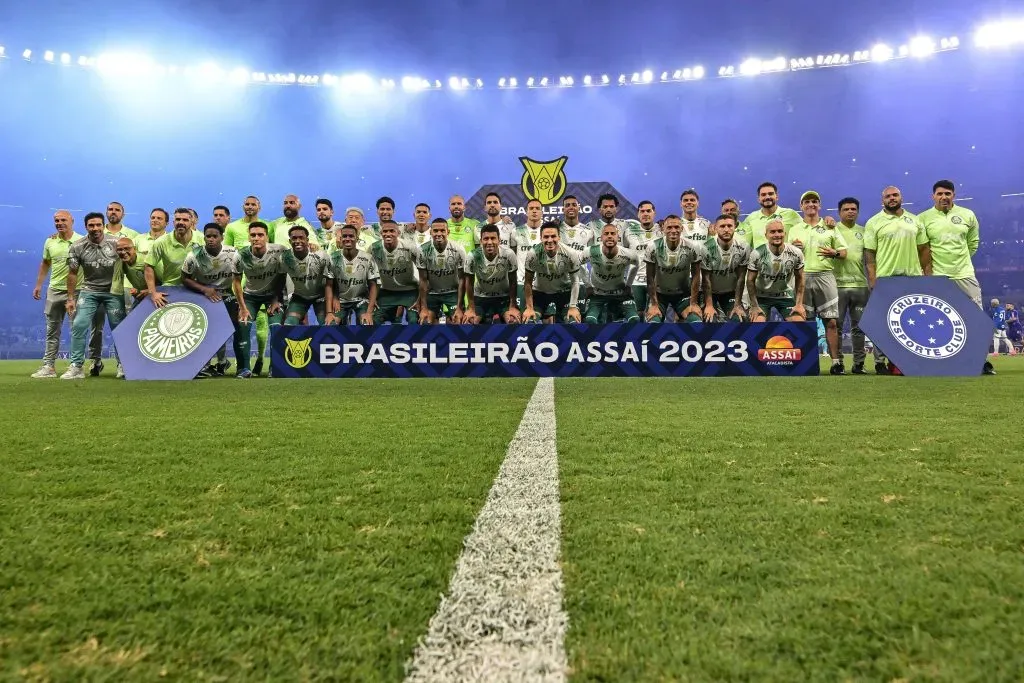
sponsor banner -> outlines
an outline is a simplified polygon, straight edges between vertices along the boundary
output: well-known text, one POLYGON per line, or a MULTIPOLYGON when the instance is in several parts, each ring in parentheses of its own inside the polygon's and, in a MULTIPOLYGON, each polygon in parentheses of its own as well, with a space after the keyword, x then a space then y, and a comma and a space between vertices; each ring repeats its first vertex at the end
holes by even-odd
POLYGON ((195 377, 233 332, 233 325, 223 302, 213 303, 206 297, 181 287, 163 287, 159 289, 167 295, 168 305, 158 309, 147 299, 138 304, 113 332, 115 346, 127 379, 132 380, 189 380, 195 377))
POLYGON ((862 316, 860 327, 878 347, 906 376, 968 376, 981 374, 994 330, 992 321, 952 280, 942 277, 892 277, 878 279, 862 316))
POLYGON ((544 206, 544 220, 562 220, 561 200, 566 195, 575 195, 581 204, 579 220, 584 223, 601 218, 598 209, 598 198, 605 193, 615 194, 619 201, 618 218, 636 218, 637 209, 610 182, 570 182, 566 174, 567 155, 554 160, 540 161, 520 156, 523 172, 519 184, 492 184, 481 187, 466 203, 466 215, 482 221, 486 219, 484 201, 487 193, 496 192, 502 199, 502 213, 511 217, 518 226, 526 222, 526 203, 531 199, 538 199, 544 206))
POLYGON ((736 376, 788 376, 820 374, 815 323, 774 323, 673 324, 617 323, 604 325, 508 325, 478 326, 430 325, 277 327, 271 339, 273 376, 280 378, 547 377, 736 376))

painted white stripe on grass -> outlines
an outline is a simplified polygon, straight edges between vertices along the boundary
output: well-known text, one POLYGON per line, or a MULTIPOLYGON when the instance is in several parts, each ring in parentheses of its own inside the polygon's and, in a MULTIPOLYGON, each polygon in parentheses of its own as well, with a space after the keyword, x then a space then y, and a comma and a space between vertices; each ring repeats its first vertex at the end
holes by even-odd
POLYGON ((567 665, 564 643, 567 621, 562 605, 563 585, 560 564, 560 511, 553 379, 540 378, 486 501, 465 544, 448 589, 408 667, 407 682, 462 681, 565 681, 567 665))

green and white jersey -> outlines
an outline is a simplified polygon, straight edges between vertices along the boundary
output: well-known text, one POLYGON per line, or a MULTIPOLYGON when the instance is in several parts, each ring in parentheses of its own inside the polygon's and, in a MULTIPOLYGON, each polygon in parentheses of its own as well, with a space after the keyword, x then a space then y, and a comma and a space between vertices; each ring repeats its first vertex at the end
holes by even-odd
POLYGON ((971 259, 980 246, 979 223, 973 211, 954 204, 948 212, 943 212, 933 207, 919 214, 918 219, 923 226, 930 245, 934 275, 947 277, 953 279, 966 279, 975 277, 975 270, 971 259))
POLYGON ((525 224, 515 228, 516 233, 515 236, 516 250, 518 265, 517 279, 520 286, 524 283, 525 275, 525 265, 528 254, 537 245, 541 244, 540 237, 540 225, 535 228, 525 224))
MULTIPOLYGON (((376 221, 365 225, 364 224, 363 229, 369 229, 379 240, 381 236, 381 226, 380 222, 376 221)), ((401 233, 408 231, 411 229, 412 224, 395 221, 399 231, 401 233)))
POLYGON ((757 275, 755 284, 757 297, 780 298, 793 298, 795 294, 795 273, 804 268, 804 259, 802 251, 798 248, 790 244, 784 244, 781 253, 777 255, 773 253, 766 243, 753 250, 749 258, 748 271, 755 271, 757 275))
POLYGON ((197 250, 187 255, 181 269, 182 274, 203 285, 213 287, 223 295, 232 296, 232 284, 236 275, 241 275, 241 269, 238 250, 232 247, 223 246, 217 255, 211 255, 205 247, 197 250))
POLYGON ((342 304, 354 304, 368 301, 370 281, 379 283, 380 278, 376 263, 366 251, 357 251, 356 255, 351 260, 345 257, 343 250, 339 249, 331 252, 330 276, 333 280, 335 294, 342 304))
POLYGON ((765 232, 766 227, 769 222, 777 219, 783 221, 787 240, 792 227, 803 220, 801 214, 791 209, 777 206, 772 214, 766 216, 760 209, 748 215, 735 232, 734 239, 742 238, 750 246, 754 248, 767 243, 765 232))
POLYGON ((577 225, 571 226, 564 222, 560 224, 560 243, 574 251, 580 260, 582 260, 583 254, 596 242, 593 230, 589 224, 578 223, 577 225))
POLYGON ((181 266, 188 254, 205 246, 204 236, 196 230, 192 230, 188 241, 184 244, 178 241, 173 231, 165 234, 153 243, 149 253, 146 257, 146 265, 151 266, 164 284, 169 285, 181 285, 181 266))
POLYGON ((639 262, 637 253, 627 248, 620 246, 616 247, 616 254, 612 257, 607 256, 603 250, 603 246, 594 245, 584 254, 584 263, 589 264, 590 270, 590 285, 593 289, 593 295, 615 297, 628 295, 627 277, 631 269, 636 268, 639 262))
POLYGON ((66 262, 68 270, 76 273, 77 291, 111 293, 112 285, 119 260, 116 254, 117 239, 105 233, 99 243, 94 243, 87 237, 72 243, 68 250, 66 262))
POLYGON ((819 218, 819 222, 814 226, 802 221, 791 228, 787 241, 789 243, 799 240, 802 244, 801 248, 805 259, 805 272, 810 273, 828 272, 834 270, 836 259, 822 257, 818 255, 818 248, 829 248, 839 250, 847 249, 847 245, 841 233, 833 228, 828 228, 823 219, 819 218))
POLYGON ((369 252, 373 244, 380 241, 379 235, 375 234, 373 230, 364 226, 360 230, 358 237, 357 246, 357 250, 369 252))
POLYGON ((282 263, 284 271, 293 286, 293 294, 302 298, 318 300, 325 296, 325 290, 326 280, 330 271, 330 260, 326 253, 320 251, 308 253, 304 259, 300 259, 289 249, 282 254, 282 263))
POLYGON ((319 227, 319 223, 315 229, 305 218, 300 216, 293 220, 289 220, 283 216, 274 220, 270 225, 270 238, 269 242, 290 248, 290 242, 288 232, 293 227, 302 227, 306 228, 309 234, 309 241, 323 245, 323 232, 319 227))
POLYGON ((638 258, 638 264, 637 271, 632 284, 639 286, 646 286, 646 253, 651 243, 656 239, 662 236, 658 226, 655 222, 648 226, 644 226, 637 220, 628 220, 622 236, 622 245, 636 253, 638 258))
POLYGON ((81 234, 73 233, 67 241, 59 236, 47 239, 44 244, 43 253, 43 260, 50 263, 50 278, 48 288, 55 291, 67 291, 66 282, 68 271, 68 253, 71 245, 82 238, 81 234))
POLYGON ((285 279, 284 267, 282 262, 285 252, 290 251, 286 247, 276 244, 268 244, 264 254, 257 256, 253 251, 251 245, 247 245, 238 250, 240 268, 245 277, 244 294, 262 297, 281 296, 284 289, 285 279))
POLYGON ((476 229, 480 224, 478 220, 464 216, 463 220, 457 224, 450 218, 448 219, 449 231, 449 241, 459 244, 467 253, 473 250, 476 245, 475 239, 476 229))
POLYGON ((378 269, 382 289, 390 291, 413 291, 418 289, 419 283, 416 268, 416 263, 419 257, 420 251, 414 250, 408 242, 399 240, 393 251, 387 251, 382 241, 373 242, 368 252, 378 269))
POLYGON ((707 256, 702 263, 702 267, 708 271, 710 275, 712 294, 718 294, 735 293, 739 278, 745 278, 751 249, 745 242, 733 239, 727 246, 723 245, 719 239, 712 239, 708 243, 709 247, 713 245, 714 249, 708 249, 707 256))
POLYGON ((477 247, 468 257, 464 273, 474 275, 474 284, 473 291, 475 297, 506 297, 510 296, 509 285, 509 274, 518 272, 519 268, 517 256, 513 250, 504 246, 499 246, 499 250, 493 260, 488 260, 482 247, 477 247))
POLYGON ((430 228, 428 225, 428 229, 424 231, 415 230, 403 232, 403 236, 418 248, 422 247, 423 245, 432 241, 432 237, 430 228))
MULTIPOLYGON (((606 224, 603 218, 600 218, 590 221, 586 224, 593 234, 594 244, 599 244, 601 240, 601 235, 606 224)), ((623 235, 627 228, 630 221, 626 219, 615 218, 611 223, 617 230, 620 244, 622 241, 623 235)))
POLYGON ((691 269, 693 264, 707 259, 707 250, 703 245, 683 237, 674 250, 669 248, 666 237, 658 237, 649 245, 645 255, 645 263, 654 263, 657 270, 656 284, 658 294, 677 295, 689 295, 691 290, 691 269))
MULTIPOLYGON (((516 241, 517 237, 516 233, 517 229, 513 224, 507 223, 503 220, 499 220, 495 225, 498 227, 500 244, 505 247, 511 249, 515 252, 517 250, 516 241)), ((474 228, 474 238, 476 246, 480 246, 480 231, 487 223, 480 223, 480 224, 474 228)))
POLYGON ((922 276, 918 247, 928 243, 928 237, 923 226, 915 215, 905 210, 899 217, 882 211, 869 219, 865 227, 864 249, 875 251, 876 277, 901 276, 922 276))
POLYGON ((865 227, 858 225, 848 227, 842 223, 837 223, 836 228, 843 237, 847 245, 847 257, 836 261, 834 270, 838 289, 864 288, 868 286, 863 258, 865 227))
POLYGON ((692 220, 685 219, 685 217, 681 218, 682 236, 702 244, 707 244, 711 224, 709 220, 699 215, 692 220))
POLYGON ((467 254, 461 245, 448 241, 439 251, 431 241, 420 248, 416 265, 419 270, 427 272, 428 280, 428 292, 432 294, 443 294, 457 292, 459 284, 466 269, 467 259, 467 254))
POLYGON ((549 256, 542 245, 537 245, 526 255, 525 270, 533 274, 533 288, 537 291, 549 294, 571 291, 573 279, 580 280, 580 259, 576 252, 563 244, 559 244, 557 250, 553 256, 549 256))
POLYGON ((249 226, 251 222, 262 222, 267 226, 268 234, 274 221, 272 220, 257 217, 249 221, 243 219, 239 219, 231 222, 225 227, 223 244, 238 249, 249 244, 249 226))

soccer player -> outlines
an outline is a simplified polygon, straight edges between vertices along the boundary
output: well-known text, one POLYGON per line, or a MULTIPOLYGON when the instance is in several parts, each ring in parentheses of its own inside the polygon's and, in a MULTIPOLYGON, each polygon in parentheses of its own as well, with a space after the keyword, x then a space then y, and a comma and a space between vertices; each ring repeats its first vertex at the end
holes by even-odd
POLYGON ((446 320, 453 324, 461 324, 465 311, 463 305, 465 294, 465 280, 464 275, 467 264, 467 254, 461 246, 448 240, 449 228, 445 219, 437 219, 431 226, 432 241, 420 247, 416 263, 419 280, 419 323, 436 324, 441 316, 445 316, 446 320))
POLYGON ((390 196, 382 196, 375 203, 378 219, 378 221, 372 223, 367 226, 379 240, 381 236, 381 230, 384 223, 390 221, 395 222, 399 229, 401 238, 401 233, 405 231, 405 226, 401 223, 393 220, 396 206, 395 202, 390 196))
POLYGON ((326 324, 326 289, 327 279, 330 273, 330 261, 327 255, 321 251, 311 252, 309 231, 303 226, 295 225, 288 230, 292 249, 284 251, 282 258, 283 269, 292 282, 293 288, 286 310, 284 326, 300 325, 312 306, 318 324, 326 324))
POLYGON ((474 241, 479 244, 481 226, 494 225, 498 227, 501 245, 517 252, 516 235, 516 228, 510 219, 506 219, 501 215, 502 205, 501 196, 494 192, 486 194, 484 207, 487 218, 484 223, 480 224, 474 228, 474 241))
MULTIPOLYGON (((261 206, 260 200, 255 195, 248 195, 243 202, 243 217, 228 224, 225 230, 223 244, 238 249, 249 244, 249 226, 254 222, 258 222, 268 225, 272 222, 259 217, 261 206)), ((255 374, 261 374, 269 340, 269 323, 265 310, 261 309, 255 318, 254 324, 256 332, 257 346, 257 359, 252 369, 255 374)), ((246 344, 250 343, 246 336, 246 344)))
POLYGON ((691 188, 683 191, 680 197, 680 204, 682 215, 681 221, 683 236, 706 246, 712 222, 698 214, 699 204, 699 195, 695 189, 691 188))
POLYGON ((735 219, 737 227, 733 234, 733 239, 739 242, 743 242, 749 246, 751 242, 749 235, 746 234, 746 229, 742 221, 740 221, 740 207, 738 201, 731 198, 727 198, 721 202, 721 215, 730 215, 735 219))
POLYGON ((1006 305, 1006 318, 1008 338, 1015 353, 1016 351, 1016 346, 1024 340, 1024 329, 1021 324, 1019 313, 1013 304, 1008 302, 1006 305))
MULTIPOLYGON (((610 224, 615 226, 619 234, 620 241, 626 226, 626 222, 617 218, 619 200, 617 196, 611 193, 601 194, 598 200, 598 207, 599 217, 586 225, 592 232, 592 242, 580 251, 585 252, 591 246, 599 242, 605 226, 610 224)), ((576 211, 578 216, 579 209, 578 201, 576 211)))
POLYGON ((224 231, 231 222, 230 213, 230 209, 224 205, 218 205, 214 207, 212 212, 213 222, 219 225, 224 231))
POLYGON ((181 266, 187 254, 203 245, 203 238, 198 232, 192 229, 192 218, 189 209, 178 208, 174 212, 174 230, 154 242, 146 259, 145 280, 150 299, 155 307, 166 306, 166 296, 157 290, 156 282, 158 269, 161 274, 160 278, 164 285, 181 286, 181 266))
POLYGON ((999 299, 993 298, 990 302, 990 306, 988 313, 993 322, 995 328, 993 336, 993 355, 998 355, 1004 341, 1008 349, 1008 353, 1013 354, 1014 348, 1007 337, 1007 309, 1000 305, 999 299))
POLYGON ((278 244, 286 247, 290 246, 289 232, 292 227, 299 226, 305 227, 310 235, 316 238, 310 242, 310 248, 313 252, 319 248, 321 241, 321 236, 300 213, 302 205, 298 197, 292 193, 284 197, 282 210, 284 215, 274 220, 270 227, 271 234, 270 239, 271 243, 278 244))
POLYGON ((563 221, 560 225, 559 242, 561 246, 573 249, 581 260, 584 252, 590 248, 595 242, 595 234, 592 226, 579 222, 580 208, 579 200, 573 195, 566 195, 563 199, 563 221))
POLYGON ((600 238, 600 245, 594 245, 585 253, 584 260, 590 267, 592 293, 586 309, 585 322, 593 324, 623 320, 627 322, 636 322, 640 320, 636 305, 631 295, 630 284, 639 264, 637 253, 627 248, 619 246, 620 236, 618 226, 614 223, 606 223, 600 238))
POLYGON ((133 239, 138 236, 138 232, 128 227, 123 224, 124 208, 120 202, 114 201, 108 204, 106 211, 106 215, 107 221, 104 227, 106 233, 116 238, 125 237, 133 239))
POLYGON ((835 261, 834 271, 839 295, 838 326, 841 331, 848 314, 850 319, 854 364, 852 370, 852 374, 866 374, 864 367, 866 357, 864 332, 858 327, 869 296, 869 292, 866 274, 864 267, 864 238, 865 228, 857 224, 860 203, 855 197, 845 197, 838 204, 840 222, 835 227, 847 244, 847 254, 845 259, 835 261))
POLYGON ((774 308, 784 320, 803 321, 807 318, 803 305, 804 293, 804 259, 802 249, 786 243, 786 227, 782 219, 773 219, 765 225, 765 243, 752 250, 749 260, 746 286, 750 302, 750 322, 766 322, 774 308))
POLYGON ((710 231, 714 237, 709 238, 709 247, 702 268, 705 272, 705 282, 712 294, 711 303, 715 311, 716 319, 721 322, 730 321, 740 322, 746 318, 742 302, 750 253, 750 249, 745 242, 735 239, 736 218, 729 214, 722 214, 716 220, 710 231))
POLYGON ((251 378, 250 363, 250 331, 248 322, 241 323, 240 306, 245 305, 242 291, 241 270, 238 252, 234 247, 224 246, 224 226, 214 221, 204 227, 204 247, 188 254, 182 265, 182 277, 185 287, 203 295, 213 302, 224 301, 229 316, 234 324, 233 347, 237 362, 236 378, 251 378))
POLYGON ((526 223, 516 228, 515 237, 515 242, 517 246, 516 253, 518 265, 516 294, 517 298, 517 305, 520 309, 526 305, 524 296, 525 262, 529 252, 541 243, 540 236, 540 229, 543 222, 543 205, 538 199, 530 199, 526 206, 526 223))
POLYGON ((86 237, 72 243, 68 251, 67 261, 68 271, 66 282, 67 300, 65 304, 66 311, 72 319, 72 336, 71 365, 60 379, 84 379, 83 365, 85 358, 86 335, 98 308, 103 310, 112 331, 124 319, 124 296, 113 292, 115 274, 117 270, 116 239, 105 233, 103 214, 93 212, 86 215, 85 222, 87 233, 86 237), (77 290, 81 271, 81 289, 77 290))
MULTIPOLYGON (((282 325, 284 312, 282 306, 286 279, 282 260, 287 248, 281 245, 269 243, 268 226, 259 220, 249 223, 249 244, 237 250, 244 283, 239 300, 240 311, 238 319, 240 323, 247 323, 256 317, 261 310, 265 309, 271 334, 274 327, 282 325)), ((261 354, 252 370, 252 374, 261 375, 263 359, 261 354)), ((250 330, 247 324, 242 332, 245 346, 249 345, 250 330)), ((236 343, 242 343, 237 339, 240 329, 236 328, 236 343)), ((242 368, 242 359, 239 359, 239 373, 242 368)), ((248 356, 244 362, 248 367, 248 356)))
POLYGON ((791 227, 787 240, 791 244, 801 249, 804 255, 804 308, 808 318, 816 316, 823 320, 830 355, 832 359, 830 374, 843 376, 845 372, 840 344, 840 334, 837 322, 839 316, 838 299, 839 295, 834 272, 835 259, 846 259, 847 245, 841 234, 834 228, 826 226, 820 214, 820 195, 815 191, 805 191, 799 200, 803 216, 800 222, 791 227))
POLYGON ((638 262, 631 284, 631 293, 638 312, 647 312, 648 304, 645 255, 650 243, 660 235, 660 229, 655 220, 656 213, 655 206, 650 200, 643 200, 637 206, 637 220, 628 220, 622 235, 622 245, 637 254, 638 262))
POLYGON ((475 248, 475 230, 480 221, 465 216, 465 201, 461 195, 453 195, 450 199, 449 204, 450 218, 447 222, 449 226, 449 239, 460 245, 468 252, 475 248))
MULTIPOLYGON (((887 186, 882 193, 882 210, 870 218, 865 225, 864 244, 864 257, 869 289, 873 289, 878 277, 931 275, 931 258, 927 235, 918 217, 902 208, 902 195, 900 189, 894 186, 887 186)), ((876 343, 873 348, 876 374, 895 374, 899 372, 894 364, 889 363, 876 343)))
POLYGON ((409 228, 406 234, 410 236, 418 248, 432 240, 431 231, 431 210, 428 204, 420 202, 414 208, 414 222, 409 228))
POLYGON ((327 247, 330 243, 336 239, 336 231, 342 227, 343 223, 334 220, 333 204, 330 199, 324 198, 318 198, 315 203, 315 208, 319 226, 317 229, 318 234, 321 235, 322 246, 327 247))
POLYGON ((544 222, 541 228, 541 245, 537 246, 526 256, 524 290, 525 307, 522 318, 524 322, 534 322, 541 318, 546 322, 581 322, 581 317, 578 305, 580 286, 580 261, 575 251, 559 243, 560 224, 555 221, 544 222))
POLYGON ((354 324, 373 325, 373 318, 371 313, 376 307, 380 278, 376 264, 367 252, 357 248, 359 229, 354 225, 346 224, 337 233, 339 248, 330 253, 331 263, 327 291, 328 312, 326 324, 353 324, 348 321, 354 318, 354 324))
MULTIPOLYGON (((683 237, 680 217, 670 213, 661 223, 662 236, 653 240, 645 253, 645 263, 648 297, 649 301, 646 316, 648 322, 667 322, 669 310, 674 311, 678 322, 698 322, 702 320, 701 309, 696 305, 698 293, 703 277, 701 262, 707 259, 707 251, 703 245, 683 237)), ((710 322, 714 320, 714 306, 709 300, 706 305, 704 319, 710 322)))
POLYGON ((370 246, 369 253, 377 268, 380 278, 380 289, 378 295, 377 307, 372 311, 374 325, 380 325, 386 322, 398 324, 404 321, 410 324, 416 324, 419 318, 414 308, 419 298, 419 283, 416 272, 416 264, 420 251, 407 241, 400 239, 400 228, 394 220, 385 220, 381 226, 381 239, 370 246))
POLYGON ((501 226, 489 222, 481 227, 479 236, 480 244, 468 257, 465 269, 465 287, 469 304, 463 322, 467 324, 491 324, 496 316, 504 323, 518 323, 520 318, 517 303, 518 260, 515 251, 501 243, 501 226))
POLYGON ((82 235, 75 233, 73 229, 74 220, 70 212, 65 210, 59 210, 53 215, 57 236, 48 238, 44 244, 42 257, 33 294, 33 299, 40 300, 42 295, 42 283, 48 272, 50 276, 44 306, 44 314, 46 321, 46 338, 42 366, 30 377, 37 378, 56 378, 55 362, 58 354, 63 322, 66 314, 68 262, 68 252, 73 243, 82 239, 82 235))

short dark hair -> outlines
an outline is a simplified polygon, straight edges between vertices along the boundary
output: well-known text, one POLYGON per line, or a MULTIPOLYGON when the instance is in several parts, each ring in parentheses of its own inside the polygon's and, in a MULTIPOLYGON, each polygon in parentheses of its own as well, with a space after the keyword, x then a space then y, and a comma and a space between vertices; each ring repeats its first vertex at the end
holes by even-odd
POLYGON ((447 227, 448 223, 449 222, 445 219, 441 217, 437 217, 432 220, 431 224, 437 224, 442 223, 446 225, 447 227))
POLYGON ((670 214, 666 216, 661 220, 662 225, 664 222, 672 219, 677 220, 682 220, 679 215, 674 214, 670 214))
POLYGON ((173 214, 177 215, 178 214, 185 214, 192 215, 192 210, 186 207, 180 207, 174 209, 173 214))
POLYGON ((716 223, 722 220, 731 220, 734 224, 734 228, 738 222, 736 218, 730 214, 721 214, 715 219, 715 223, 716 223))
POLYGON ((534 202, 541 204, 542 209, 543 208, 543 204, 539 199, 535 198, 532 198, 527 201, 526 205, 528 208, 530 204, 534 202))
POLYGON ((290 239, 291 233, 297 230, 301 230, 304 235, 308 238, 309 236, 309 230, 305 226, 299 225, 293 225, 288 230, 288 235, 290 239))
POLYGON ((547 221, 542 224, 539 235, 542 235, 546 229, 553 229, 557 232, 561 231, 560 230, 560 223, 557 221, 547 221))
POLYGON ((500 232, 497 225, 491 224, 487 224, 482 226, 480 230, 480 235, 487 234, 494 234, 500 236, 500 232))
POLYGON ((759 195, 762 189, 766 187, 770 187, 778 194, 778 189, 776 184, 770 181, 765 181, 760 184, 757 189, 759 195))
POLYGON ((112 205, 118 205, 123 211, 124 207, 122 203, 118 201, 110 201, 107 206, 112 205))
POLYGON ((731 203, 736 204, 737 207, 741 206, 740 205, 738 201, 730 197, 725 199, 721 202, 720 206, 724 206, 726 204, 731 203))
POLYGON ((382 228, 385 226, 393 225, 397 228, 398 227, 398 223, 394 220, 388 219, 389 220, 385 220, 381 221, 380 226, 382 228))
POLYGON ((323 204, 327 206, 333 211, 333 204, 330 199, 324 198, 317 198, 314 204, 314 207, 319 206, 317 205, 323 204))
POLYGON ((496 192, 491 191, 493 192, 488 192, 485 196, 485 200, 493 196, 494 197, 498 199, 499 203, 501 203, 502 199, 500 195, 496 192))
POLYGON ((683 191, 680 196, 680 201, 688 195, 693 195, 699 202, 699 196, 696 190, 692 188, 690 188, 683 191))
POLYGON ((188 207, 187 211, 193 218, 198 219, 198 213, 194 208, 188 207))
POLYGON ((414 206, 414 210, 420 207, 424 207, 429 211, 431 211, 431 208, 427 203, 421 202, 419 203, 418 203, 414 206))
POLYGON ((599 196, 597 203, 598 207, 606 201, 612 201, 617 208, 619 205, 619 200, 615 194, 609 193, 604 193, 599 196))
POLYGON ((100 221, 105 223, 106 218, 104 214, 99 212, 91 212, 86 214, 84 218, 83 224, 87 225, 90 220, 98 218, 100 221))
POLYGON ((845 197, 838 202, 838 209, 841 210, 845 204, 854 204, 859 211, 860 207, 860 203, 858 199, 854 197, 845 197))
POLYGON ((339 234, 347 229, 353 231, 358 237, 359 229, 355 225, 351 224, 344 224, 339 230, 339 234))
POLYGON ((265 233, 269 234, 269 230, 267 225, 261 221, 252 221, 248 227, 248 232, 251 233, 254 228, 261 228, 265 233))
POLYGON ((650 205, 653 211, 655 208, 655 206, 653 202, 649 200, 641 200, 637 205, 638 210, 642 208, 645 204, 650 205))
POLYGON ((212 212, 216 212, 218 210, 223 210, 230 218, 231 212, 230 214, 230 209, 226 206, 222 205, 218 205, 214 207, 213 208, 212 212))
POLYGON ((162 213, 164 216, 165 222, 168 222, 170 220, 170 216, 166 210, 158 207, 151 210, 150 215, 153 213, 158 212, 162 213))
POLYGON ((387 196, 382 196, 377 200, 375 205, 378 210, 384 202, 390 204, 392 209, 396 208, 395 207, 395 201, 391 198, 387 196))
POLYGON ((939 189, 944 189, 955 193, 955 184, 950 180, 946 179, 942 179, 934 183, 933 188, 933 194, 939 189))
MULTIPOLYGON (((578 198, 574 195, 570 194, 563 196, 562 201, 563 205, 569 200, 574 200, 578 202, 579 202, 578 198)), ((543 225, 542 228, 543 230, 543 225)))
POLYGON ((204 236, 207 230, 214 229, 218 231, 222 236, 225 230, 219 224, 214 222, 210 222, 205 225, 203 229, 204 236))
POLYGON ((250 199, 250 198, 254 199, 258 202, 260 202, 260 199, 255 195, 249 195, 244 198, 246 199, 250 199))

